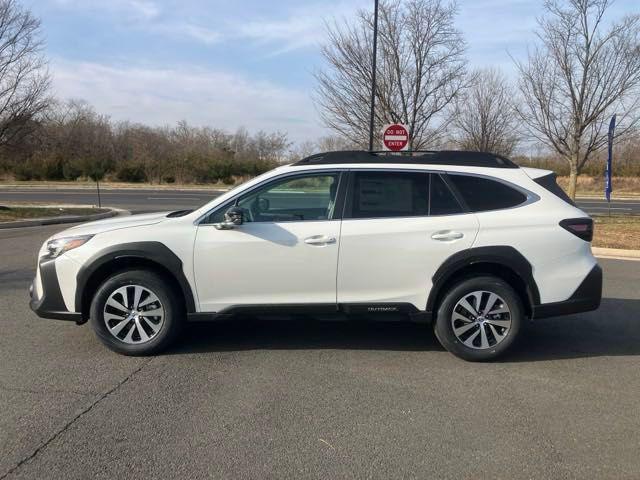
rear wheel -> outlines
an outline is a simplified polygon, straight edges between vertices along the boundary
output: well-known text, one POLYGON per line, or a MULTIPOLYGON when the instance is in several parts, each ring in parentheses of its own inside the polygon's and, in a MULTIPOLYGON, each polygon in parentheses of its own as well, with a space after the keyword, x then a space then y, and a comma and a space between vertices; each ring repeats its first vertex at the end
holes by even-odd
POLYGON ((496 358, 508 350, 517 339, 524 321, 524 312, 519 296, 507 283, 498 277, 485 276, 463 280, 455 285, 445 296, 440 305, 434 329, 438 340, 448 351, 461 358, 471 361, 484 361, 496 358))
POLYGON ((98 338, 110 349, 126 355, 148 355, 158 353, 169 345, 177 336, 181 322, 181 314, 180 303, 162 277, 153 272, 144 270, 128 270, 110 277, 100 286, 93 299, 91 306, 91 324, 98 338))

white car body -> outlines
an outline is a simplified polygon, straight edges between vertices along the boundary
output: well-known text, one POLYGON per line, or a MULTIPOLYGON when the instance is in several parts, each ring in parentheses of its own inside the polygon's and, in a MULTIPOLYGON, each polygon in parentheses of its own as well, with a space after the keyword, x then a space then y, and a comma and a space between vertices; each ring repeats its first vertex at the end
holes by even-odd
MULTIPOLYGON (((583 299, 574 296, 591 274, 592 293, 601 288, 601 275, 589 243, 559 225, 562 220, 588 218, 587 214, 534 181, 552 172, 527 168, 457 165, 455 161, 439 163, 403 163, 402 157, 367 163, 360 151, 353 162, 306 162, 280 167, 241 185, 188 214, 172 218, 163 213, 118 217, 75 226, 53 236, 50 240, 91 235, 84 244, 50 260, 46 241, 40 252, 38 272, 32 291, 32 307, 40 316, 76 320, 79 324, 87 320, 91 295, 87 288, 96 289, 96 281, 87 276, 89 271, 117 271, 120 264, 154 262, 175 277, 186 299, 188 318, 202 320, 237 311, 312 310, 375 313, 406 312, 417 318, 430 318, 436 307, 438 289, 459 269, 478 264, 489 269, 493 257, 497 271, 512 268, 530 318, 594 309, 600 303, 599 292, 583 299), (382 176, 398 172, 429 172, 444 180, 454 174, 477 176, 506 184, 527 198, 516 207, 480 212, 469 211, 446 215, 399 216, 376 218, 330 218, 315 220, 246 222, 234 228, 219 229, 206 218, 275 179, 325 172, 351 179, 354 172, 380 172, 382 176), (52 284, 57 282, 62 302, 42 301, 52 284), (53 263, 46 282, 44 286, 42 269, 46 263, 53 263), (161 250, 145 256, 147 245, 161 250), (162 265, 172 254, 176 261, 171 265, 162 265), (452 272, 445 271, 448 264, 457 265, 452 272), (508 257, 513 250, 516 260, 508 257)), ((348 186, 340 184, 332 204, 345 210, 348 186)))

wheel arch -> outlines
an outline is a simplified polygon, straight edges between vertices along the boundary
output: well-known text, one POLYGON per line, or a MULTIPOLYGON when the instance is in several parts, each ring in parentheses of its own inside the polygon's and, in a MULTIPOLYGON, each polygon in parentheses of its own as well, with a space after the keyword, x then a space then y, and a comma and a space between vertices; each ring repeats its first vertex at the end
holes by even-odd
POLYGON ((532 266, 524 256, 512 246, 494 246, 492 247, 476 247, 456 253, 447 259, 438 269, 432 277, 432 287, 427 302, 426 311, 431 312, 434 316, 441 301, 448 290, 456 283, 464 279, 480 275, 492 275, 502 279, 513 287, 522 300, 527 316, 531 318, 535 306, 540 304, 539 290, 533 277, 532 266))
POLYGON ((124 270, 134 268, 142 268, 156 272, 168 281, 184 303, 186 313, 196 313, 195 302, 191 287, 184 273, 182 262, 178 256, 165 245, 159 242, 135 242, 109 247, 93 255, 83 266, 77 274, 77 287, 75 295, 75 305, 76 311, 81 312, 83 321, 88 320, 91 301, 96 291, 106 278, 124 270))

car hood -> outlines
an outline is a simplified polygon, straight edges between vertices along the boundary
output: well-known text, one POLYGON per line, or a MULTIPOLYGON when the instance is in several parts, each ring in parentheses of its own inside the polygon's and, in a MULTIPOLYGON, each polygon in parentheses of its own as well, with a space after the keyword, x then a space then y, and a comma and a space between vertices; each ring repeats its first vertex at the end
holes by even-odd
POLYGON ((159 213, 142 214, 136 215, 118 216, 110 218, 81 224, 70 228, 58 233, 50 238, 52 239, 70 236, 83 235, 93 235, 113 230, 155 224, 167 219, 168 212, 157 212, 159 213))

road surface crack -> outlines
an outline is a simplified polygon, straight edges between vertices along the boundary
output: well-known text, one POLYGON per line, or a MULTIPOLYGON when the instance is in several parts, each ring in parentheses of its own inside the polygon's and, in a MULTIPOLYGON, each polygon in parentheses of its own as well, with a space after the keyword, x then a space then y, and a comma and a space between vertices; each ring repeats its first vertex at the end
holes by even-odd
POLYGON ((65 424, 62 428, 57 431, 41 444, 31 453, 20 460, 16 465, 0 476, 0 480, 3 480, 16 471, 21 467, 33 459, 50 444, 63 434, 79 420, 88 413, 102 401, 116 392, 134 376, 138 373, 153 360, 152 358, 143 362, 139 367, 134 370, 112 388, 102 394, 65 424))

